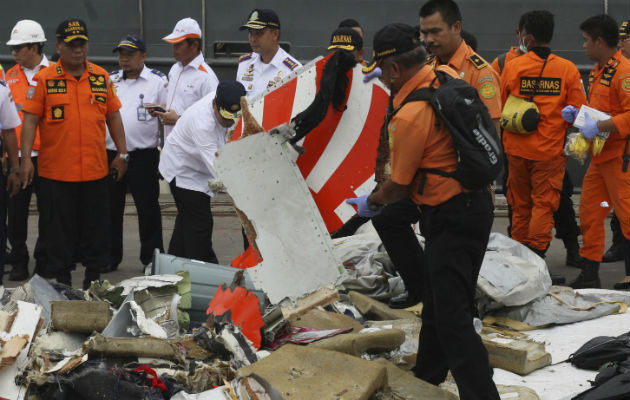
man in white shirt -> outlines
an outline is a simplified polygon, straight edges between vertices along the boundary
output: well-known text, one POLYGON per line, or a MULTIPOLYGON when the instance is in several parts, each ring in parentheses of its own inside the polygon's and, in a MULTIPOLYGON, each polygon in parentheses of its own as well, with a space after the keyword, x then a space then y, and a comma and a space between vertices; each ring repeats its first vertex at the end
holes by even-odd
MULTIPOLYGON (((155 249, 163 250, 161 215, 158 199, 159 195, 159 184, 157 172, 159 161, 159 153, 160 129, 159 120, 148 113, 146 104, 162 104, 166 102, 168 81, 163 73, 155 69, 151 70, 144 64, 146 57, 146 45, 142 37, 131 33, 124 37, 113 50, 118 53, 120 69, 110 73, 110 77, 122 105, 120 112, 125 130, 127 148, 129 156, 127 174, 119 181, 112 180, 109 184, 111 232, 111 246, 109 264, 101 272, 115 271, 122 260, 123 250, 123 218, 127 188, 129 188, 134 200, 138 215, 139 233, 141 246, 140 251, 140 261, 145 266, 150 263, 155 249)), ((117 155, 117 150, 108 130, 105 142, 110 163, 117 155)))
POLYGON ((207 262, 219 263, 212 246, 212 235, 213 221, 210 202, 214 194, 208 187, 208 181, 216 179, 214 168, 215 153, 225 144, 228 127, 232 126, 240 111, 240 98, 246 94, 244 87, 237 81, 224 81, 219 84, 216 91, 209 94, 197 102, 184 113, 170 135, 166 138, 158 170, 169 184, 178 210, 173 233, 169 244, 168 253, 180 257, 195 259, 207 262))
POLYGON ((168 75, 169 82, 167 99, 164 106, 166 112, 150 112, 160 117, 164 126, 164 138, 169 135, 178 119, 188 107, 209 93, 215 91, 219 82, 216 75, 209 65, 205 63, 201 47, 201 30, 197 22, 191 18, 185 18, 177 22, 172 33, 161 39, 173 45, 173 56, 177 62, 171 68, 168 75))
POLYGON ((14 103, 12 97, 10 90, 6 87, 4 82, 0 81, 0 118, 1 140, 1 146, 8 155, 9 159, 7 171, 7 176, 0 172, 0 275, 0 287, 2 284, 2 279, 4 272, 6 242, 5 209, 5 198, 8 190, 9 197, 13 197, 20 189, 21 183, 18 175, 19 171, 19 166, 17 142, 15 132, 15 128, 20 126, 21 122, 14 103))
MULTIPOLYGON (((20 110, 27 97, 28 87, 32 84, 35 74, 50 64, 42 50, 46 40, 42 26, 34 20, 21 20, 14 26, 7 44, 11 49, 16 65, 6 72, 6 81, 15 102, 21 121, 24 115, 20 110)), ((11 253, 7 254, 6 264, 12 264, 13 268, 9 276, 9 281, 19 281, 27 279, 29 275, 28 270, 29 254, 26 242, 28 229, 28 217, 30 203, 33 191, 38 194, 37 165, 39 146, 39 132, 37 131, 31 157, 35 170, 33 185, 29 185, 7 201, 7 238, 11 247, 11 253)), ((41 213, 38 222, 38 237, 34 252, 36 263, 35 272, 41 275, 45 275, 46 252, 44 245, 44 218, 41 213)), ((16 127, 17 143, 19 150, 21 135, 21 122, 20 126, 16 127)), ((37 206, 40 211, 40 196, 37 195, 37 206)))
POLYGON ((240 57, 236 80, 242 83, 247 91, 247 95, 250 100, 259 94, 281 82, 288 75, 303 65, 279 46, 280 22, 277 14, 272 9, 254 9, 249 15, 247 22, 238 29, 241 30, 248 30, 249 43, 253 51, 240 57))

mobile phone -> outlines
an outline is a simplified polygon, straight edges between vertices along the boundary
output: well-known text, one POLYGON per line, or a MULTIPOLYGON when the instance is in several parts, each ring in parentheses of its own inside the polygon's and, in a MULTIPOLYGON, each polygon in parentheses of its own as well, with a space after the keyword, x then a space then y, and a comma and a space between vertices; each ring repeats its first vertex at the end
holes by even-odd
POLYGON ((145 107, 149 110, 165 113, 166 112, 167 112, 162 106, 158 105, 149 105, 145 107))

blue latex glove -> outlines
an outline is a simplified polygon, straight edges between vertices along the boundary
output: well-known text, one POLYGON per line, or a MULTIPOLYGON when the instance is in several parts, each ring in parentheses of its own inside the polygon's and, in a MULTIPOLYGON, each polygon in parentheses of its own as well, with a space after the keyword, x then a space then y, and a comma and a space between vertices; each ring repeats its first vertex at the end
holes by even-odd
POLYGON ((353 198, 349 198, 345 200, 346 203, 357 206, 357 212, 359 216, 363 217, 370 218, 379 214, 381 209, 375 211, 370 209, 368 206, 367 198, 368 200, 369 195, 364 195, 359 197, 353 198))
POLYGON ((363 82, 366 83, 375 78, 380 78, 378 77, 382 76, 382 71, 380 67, 376 67, 374 70, 367 74, 363 77, 363 82))
POLYGON ((582 134, 586 139, 591 140, 599 133, 599 130, 597 126, 597 121, 591 118, 589 114, 585 112, 585 122, 583 126, 580 130, 582 134))
POLYGON ((563 119, 567 122, 571 124, 575 121, 577 115, 579 110, 573 106, 571 105, 567 105, 562 109, 561 114, 563 119))

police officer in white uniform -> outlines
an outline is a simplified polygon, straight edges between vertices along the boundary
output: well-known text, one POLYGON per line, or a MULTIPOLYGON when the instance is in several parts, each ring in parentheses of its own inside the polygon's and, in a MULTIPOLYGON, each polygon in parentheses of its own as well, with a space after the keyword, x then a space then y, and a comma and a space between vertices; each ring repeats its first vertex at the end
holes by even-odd
POLYGON ((243 84, 247 91, 247 97, 251 99, 280 82, 288 75, 303 65, 279 46, 280 22, 277 14, 272 9, 254 9, 249 15, 247 22, 238 29, 248 31, 249 42, 253 52, 240 56, 236 79, 243 84))
POLYGON ((161 39, 173 45, 173 56, 177 61, 170 70, 168 76, 169 82, 167 99, 164 107, 168 112, 154 112, 160 117, 164 127, 164 133, 165 139, 170 133, 175 123, 187 108, 206 95, 215 91, 219 82, 216 75, 209 65, 205 63, 201 47, 201 30, 198 23, 193 18, 184 18, 177 23, 172 33, 161 39))
POLYGON ((7 189, 10 197, 14 196, 20 189, 21 184, 18 176, 19 170, 18 150, 17 141, 15 130, 21 123, 17 110, 10 91, 6 86, 4 82, 0 80, 0 122, 2 149, 7 153, 9 157, 7 169, 7 175, 0 173, 0 276, 0 287, 2 284, 2 277, 4 273, 4 269, 6 246, 6 230, 5 219, 6 207, 5 200, 6 194, 5 190, 7 189))
MULTIPOLYGON (((127 188, 129 187, 137 209, 140 241, 140 261, 144 266, 151 262, 154 249, 163 250, 161 213, 158 201, 159 193, 158 173, 160 130, 159 120, 148 113, 146 104, 161 104, 166 102, 168 81, 165 75, 160 71, 147 68, 144 63, 146 56, 146 45, 141 36, 130 34, 125 36, 113 50, 118 53, 120 69, 110 73, 110 77, 122 105, 120 112, 125 132, 128 154, 128 169, 126 175, 118 182, 111 180, 110 185, 111 250, 108 264, 100 272, 110 272, 116 270, 122 259, 123 249, 123 218, 127 188)), ((110 163, 117 155, 116 146, 107 132, 106 145, 110 163)))
POLYGON ((166 138, 159 166, 159 171, 170 186, 178 211, 172 236, 169 245, 168 253, 179 257, 190 258, 213 263, 219 263, 212 246, 212 235, 213 221, 210 204, 213 195, 208 186, 208 181, 216 179, 214 168, 215 153, 226 143, 227 129, 233 125, 240 110, 240 98, 246 94, 243 85, 235 81, 223 81, 218 85, 217 89, 197 102, 184 113, 170 135, 166 138))

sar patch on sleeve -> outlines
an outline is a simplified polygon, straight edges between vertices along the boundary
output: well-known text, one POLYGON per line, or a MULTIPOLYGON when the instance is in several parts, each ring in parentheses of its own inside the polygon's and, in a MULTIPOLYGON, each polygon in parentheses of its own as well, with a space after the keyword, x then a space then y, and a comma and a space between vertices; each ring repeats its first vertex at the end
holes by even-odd
POLYGON ((487 65, 485 61, 480 57, 476 54, 472 54, 469 58, 475 66, 477 69, 481 69, 487 65))
POLYGON ((626 77, 628 78, 623 79, 621 83, 621 88, 626 92, 630 92, 630 77, 626 77))
POLYGON ((51 119, 54 120, 63 120, 64 118, 64 106, 53 106, 51 109, 51 119))
POLYGON ((298 67, 298 65, 295 61, 288 57, 283 60, 283 64, 284 64, 291 70, 293 70, 298 67))
POLYGON ((482 84, 479 90, 481 96, 487 99, 490 99, 494 97, 496 93, 496 89, 493 83, 489 82, 487 82, 482 84))

